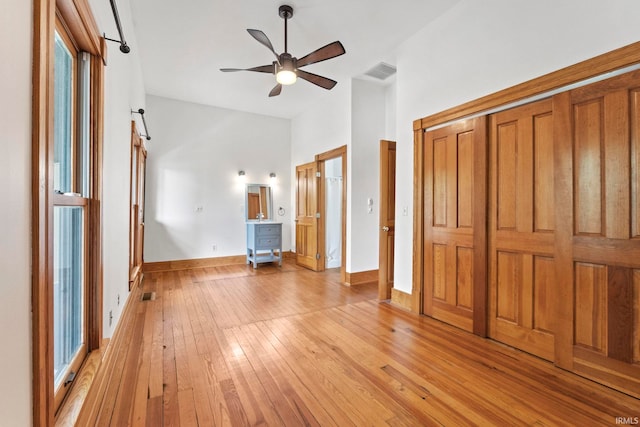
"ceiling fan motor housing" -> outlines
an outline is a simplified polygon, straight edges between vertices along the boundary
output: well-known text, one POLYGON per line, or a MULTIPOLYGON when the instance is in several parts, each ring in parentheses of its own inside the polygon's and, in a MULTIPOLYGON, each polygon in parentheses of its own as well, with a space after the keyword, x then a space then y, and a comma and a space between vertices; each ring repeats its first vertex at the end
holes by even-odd
POLYGON ((282 53, 280 56, 280 63, 278 67, 277 61, 273 61, 276 63, 276 73, 282 70, 293 71, 297 71, 297 58, 293 57, 288 53, 282 53))

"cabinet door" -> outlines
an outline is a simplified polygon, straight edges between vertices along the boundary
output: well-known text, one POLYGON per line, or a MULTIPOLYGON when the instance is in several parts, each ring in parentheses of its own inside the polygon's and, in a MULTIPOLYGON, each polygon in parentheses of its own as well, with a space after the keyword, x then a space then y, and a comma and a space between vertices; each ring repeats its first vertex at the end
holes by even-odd
POLYGON ((640 141, 640 72, 636 71, 554 96, 556 179, 556 251, 557 297, 561 302, 557 317, 556 364, 640 398, 640 141))
POLYGON ((424 314, 480 335, 486 335, 486 184, 487 180, 486 161, 486 117, 480 117, 475 119, 464 120, 443 128, 426 132, 424 140, 425 195, 424 220, 425 227, 424 240, 424 314))
POLYGON ((554 194, 553 120, 552 103, 549 99, 493 114, 490 118, 490 134, 489 271, 489 337, 552 361, 554 354, 553 315, 555 266, 554 253, 555 235, 554 194))

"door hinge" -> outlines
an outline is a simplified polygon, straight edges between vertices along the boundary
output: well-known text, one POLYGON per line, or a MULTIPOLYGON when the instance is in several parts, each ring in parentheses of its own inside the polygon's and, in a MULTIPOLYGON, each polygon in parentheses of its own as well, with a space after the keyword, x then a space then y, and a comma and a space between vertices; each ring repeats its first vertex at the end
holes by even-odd
POLYGON ((319 219, 320 217, 320 212, 317 212, 315 215, 315 217, 319 219))
POLYGON ((316 253, 316 259, 319 260, 320 260, 320 254, 318 253, 316 253))
POLYGON ((316 177, 319 178, 321 178, 321 172, 317 171, 316 173, 316 177))

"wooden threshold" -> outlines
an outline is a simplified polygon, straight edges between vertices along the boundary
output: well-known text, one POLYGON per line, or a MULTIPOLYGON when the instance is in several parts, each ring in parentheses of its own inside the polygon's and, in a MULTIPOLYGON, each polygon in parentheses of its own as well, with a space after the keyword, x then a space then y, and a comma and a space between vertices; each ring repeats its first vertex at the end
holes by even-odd
POLYGON ((341 286, 338 270, 316 273, 295 266, 291 260, 282 265, 264 265, 256 272, 249 266, 243 265, 151 273, 144 278, 143 291, 158 294, 154 301, 131 299, 133 315, 125 317, 114 339, 120 342, 115 369, 97 374, 106 381, 101 390, 93 387, 88 400, 99 403, 95 417, 80 420, 88 425, 440 425, 615 425, 616 418, 640 415, 640 401, 560 369, 536 357, 377 300, 376 283, 352 287, 341 286))

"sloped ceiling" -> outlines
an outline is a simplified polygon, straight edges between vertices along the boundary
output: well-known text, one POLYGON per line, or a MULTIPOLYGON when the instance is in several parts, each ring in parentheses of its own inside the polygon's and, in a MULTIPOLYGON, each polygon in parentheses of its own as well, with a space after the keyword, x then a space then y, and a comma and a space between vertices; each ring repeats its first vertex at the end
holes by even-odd
POLYGON ((275 76, 268 74, 251 72, 223 73, 218 69, 226 67, 241 68, 270 64, 275 57, 245 31, 248 27, 261 30, 269 37, 278 53, 284 51, 284 20, 278 16, 278 6, 289 3, 294 9, 294 15, 288 24, 289 52, 298 58, 335 40, 342 41, 347 53, 337 58, 308 66, 305 70, 337 80, 339 86, 354 77, 362 79, 365 72, 382 61, 394 65, 394 50, 398 45, 455 4, 458 0, 223 0, 130 0, 146 90, 149 94, 209 105, 291 119, 322 97, 331 96, 331 92, 301 80, 292 86, 284 87, 281 96, 269 98, 268 94, 275 84, 275 76))

